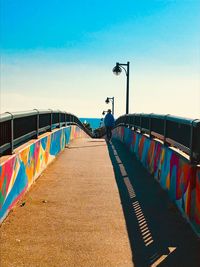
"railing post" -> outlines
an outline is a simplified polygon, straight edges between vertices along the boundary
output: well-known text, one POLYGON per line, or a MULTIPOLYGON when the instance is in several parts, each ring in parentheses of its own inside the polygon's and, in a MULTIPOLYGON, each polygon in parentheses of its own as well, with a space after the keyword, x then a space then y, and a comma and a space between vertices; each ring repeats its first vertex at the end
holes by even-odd
POLYGON ((65 111, 65 128, 67 125, 67 120, 66 122, 67 119, 67 115, 65 111))
POLYGON ((14 150, 14 120, 12 115, 11 124, 11 154, 13 154, 14 150))
POLYGON ((39 110, 38 109, 34 109, 36 112, 37 110, 36 121, 36 139, 38 139, 39 135, 39 110))
POLYGON ((61 111, 59 109, 59 128, 61 128, 61 111))
POLYGON ((194 160, 193 157, 193 131, 194 133, 193 128, 193 120, 191 124, 190 135, 190 161, 192 164, 194 160))
POLYGON ((140 112, 140 133, 142 133, 142 114, 140 112))
POLYGON ((149 137, 151 140, 151 134, 152 122, 151 115, 153 114, 152 112, 149 116, 149 137))
POLYGON ((49 124, 50 128, 50 133, 52 130, 52 126, 53 116, 53 112, 50 108, 49 110, 51 111, 50 116, 50 120, 49 124))
POLYGON ((133 115, 133 126, 135 132, 135 112, 133 115))
POLYGON ((194 122, 198 120, 199 119, 194 119, 191 124, 190 137, 190 161, 191 163, 195 163, 195 159, 193 153, 194 145, 193 141, 194 143, 194 122))
POLYGON ((167 114, 166 116, 165 114, 164 121, 164 139, 163 140, 164 144, 166 144, 167 132, 167 117, 171 114, 167 114))
POLYGON ((13 154, 14 150, 14 118, 12 113, 8 112, 5 112, 11 115, 10 126, 10 148, 9 150, 10 154, 13 154))

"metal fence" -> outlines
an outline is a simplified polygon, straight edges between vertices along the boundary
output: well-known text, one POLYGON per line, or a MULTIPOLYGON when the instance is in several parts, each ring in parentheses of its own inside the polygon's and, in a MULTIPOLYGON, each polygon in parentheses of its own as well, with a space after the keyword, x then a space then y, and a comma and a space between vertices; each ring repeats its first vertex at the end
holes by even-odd
POLYGON ((189 155, 191 162, 196 164, 200 163, 200 119, 190 119, 168 115, 148 114, 128 114, 119 117, 116 121, 116 126, 123 125, 132 128, 136 131, 138 131, 144 134, 148 134, 151 137, 157 138, 163 141, 165 145, 176 147, 184 152, 189 155))
POLYGON ((77 125, 90 136, 92 137, 92 133, 86 128, 84 126, 78 118, 74 115, 70 113, 60 111, 50 110, 39 110, 35 109, 35 110, 23 112, 17 112, 13 113, 7 112, 0 115, 0 155, 7 154, 12 154, 15 147, 16 147, 26 142, 31 139, 38 138, 39 135, 48 131, 52 131, 53 129, 58 128, 69 125, 73 125, 73 124, 77 125))
POLYGON ((97 138, 101 138, 106 134, 106 130, 104 126, 102 127, 100 127, 94 130, 94 137, 97 138))

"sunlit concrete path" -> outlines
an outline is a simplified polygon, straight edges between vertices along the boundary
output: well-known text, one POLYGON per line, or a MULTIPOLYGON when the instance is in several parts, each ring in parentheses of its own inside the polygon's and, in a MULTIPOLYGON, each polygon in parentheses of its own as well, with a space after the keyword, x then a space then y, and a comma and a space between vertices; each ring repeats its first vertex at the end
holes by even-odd
POLYGON ((107 146, 105 140, 80 139, 75 141, 59 155, 57 159, 53 162, 39 179, 22 201, 25 205, 21 207, 20 204, 8 218, 3 225, 1 243, 2 258, 1 267, 8 266, 78 266, 133 266, 132 261, 132 255, 126 229, 126 224, 124 218, 114 174, 112 163, 110 159, 107 146))
POLYGON ((4 222, 1 228, 1 267, 10 266, 41 266, 112 267, 127 267, 131 266, 140 267, 150 266, 195 267, 200 266, 200 244, 190 227, 182 217, 156 182, 122 144, 116 141, 107 144, 103 139, 78 139, 71 143, 47 169, 32 187, 31 189, 4 222))

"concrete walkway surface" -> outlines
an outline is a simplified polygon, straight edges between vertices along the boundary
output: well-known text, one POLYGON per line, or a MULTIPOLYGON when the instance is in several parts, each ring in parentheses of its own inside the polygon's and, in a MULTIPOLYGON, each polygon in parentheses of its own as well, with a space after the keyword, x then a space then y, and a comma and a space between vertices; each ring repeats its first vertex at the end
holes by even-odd
POLYGON ((9 215, 1 226, 1 258, 0 267, 16 266, 35 267, 39 266, 72 267, 143 267, 147 266, 194 267, 200 266, 200 243, 189 226, 169 200, 166 194, 133 156, 126 149, 121 143, 114 141, 107 143, 102 139, 76 139, 54 161, 44 172, 17 206, 9 215))

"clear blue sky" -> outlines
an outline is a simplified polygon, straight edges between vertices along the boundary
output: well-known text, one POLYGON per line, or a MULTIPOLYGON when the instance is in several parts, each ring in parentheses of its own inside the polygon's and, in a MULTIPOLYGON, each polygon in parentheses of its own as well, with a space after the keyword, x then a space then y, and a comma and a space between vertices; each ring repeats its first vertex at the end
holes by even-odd
POLYGON ((165 113, 190 117, 200 117, 200 14, 200 0, 177 0, 173 1, 161 0, 128 0, 124 1, 112 0, 80 0, 76 1, 60 0, 26 1, 1 0, 1 105, 1 112, 38 108, 56 108, 69 111, 81 117, 99 117, 104 109, 109 107, 103 102, 107 96, 115 96, 116 116, 125 113, 125 75, 116 78, 111 71, 116 61, 131 62, 130 93, 130 112, 165 113))

